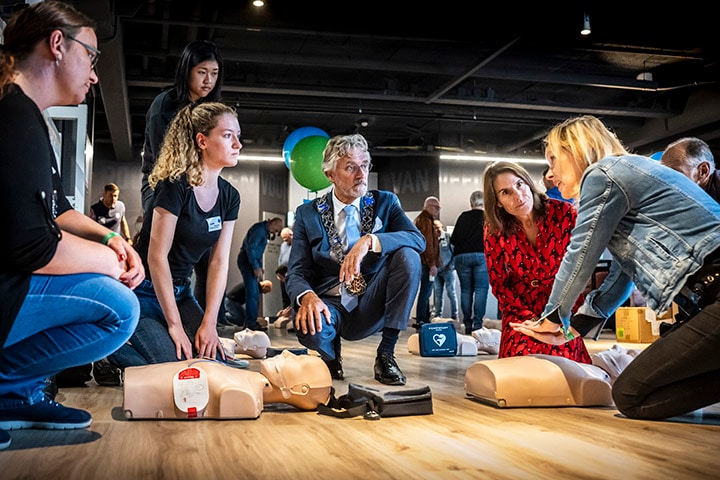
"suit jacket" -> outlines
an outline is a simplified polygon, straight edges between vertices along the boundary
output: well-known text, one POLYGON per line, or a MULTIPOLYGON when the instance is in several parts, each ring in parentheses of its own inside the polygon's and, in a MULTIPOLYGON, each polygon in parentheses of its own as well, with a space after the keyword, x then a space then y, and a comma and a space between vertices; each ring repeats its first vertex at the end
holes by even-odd
MULTIPOLYGON (((312 289, 316 294, 321 295, 338 284, 340 265, 332 255, 327 231, 322 224, 321 217, 317 209, 318 199, 297 207, 295 217, 293 243, 290 255, 289 268, 287 279, 287 291, 294 306, 299 295, 312 289)), ((420 253, 425 250, 425 239, 404 212, 396 195, 390 191, 371 191, 375 202, 372 233, 378 237, 382 251, 378 254, 369 252, 361 264, 361 272, 368 283, 385 262, 386 257, 402 247, 409 247, 420 253)), ((328 205, 332 212, 333 203, 330 197, 332 192, 328 196, 328 205)), ((361 200, 361 209, 367 208, 361 200)))

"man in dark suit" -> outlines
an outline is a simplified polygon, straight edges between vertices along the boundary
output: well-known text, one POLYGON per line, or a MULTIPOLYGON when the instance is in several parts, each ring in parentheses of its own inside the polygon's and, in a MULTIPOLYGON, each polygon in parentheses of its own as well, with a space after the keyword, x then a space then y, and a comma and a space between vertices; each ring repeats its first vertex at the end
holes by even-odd
POLYGON ((318 351, 335 379, 342 379, 341 338, 358 341, 382 330, 382 338, 378 347, 374 368, 375 380, 388 385, 404 385, 406 380, 393 355, 400 331, 405 330, 419 285, 421 267, 419 254, 425 250, 425 239, 404 212, 396 195, 386 191, 367 191, 367 180, 371 165, 367 142, 361 134, 332 137, 323 152, 322 169, 333 185, 332 191, 298 208, 295 215, 294 234, 287 280, 288 293, 296 308, 296 326, 298 339, 305 347, 318 351))

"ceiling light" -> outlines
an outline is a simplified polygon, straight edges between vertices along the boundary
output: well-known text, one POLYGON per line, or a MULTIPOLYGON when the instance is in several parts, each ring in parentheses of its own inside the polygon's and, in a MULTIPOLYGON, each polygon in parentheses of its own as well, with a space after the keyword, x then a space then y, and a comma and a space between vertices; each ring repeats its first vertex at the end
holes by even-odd
POLYGON ((265 3, 263 0, 255 0, 252 2, 253 6, 260 8, 258 7, 263 7, 265 3))
POLYGON ((442 160, 471 161, 485 162, 506 161, 524 164, 542 164, 547 165, 547 159, 531 158, 522 158, 498 156, 477 155, 449 154, 442 154, 438 157, 442 160))
POLYGON ((370 122, 366 119, 360 119, 358 123, 359 126, 365 128, 363 127, 368 127, 369 123, 370 122))
POLYGON ((589 35, 591 32, 591 28, 590 24, 589 15, 586 11, 583 15, 583 28, 580 33, 582 34, 580 35, 589 35))

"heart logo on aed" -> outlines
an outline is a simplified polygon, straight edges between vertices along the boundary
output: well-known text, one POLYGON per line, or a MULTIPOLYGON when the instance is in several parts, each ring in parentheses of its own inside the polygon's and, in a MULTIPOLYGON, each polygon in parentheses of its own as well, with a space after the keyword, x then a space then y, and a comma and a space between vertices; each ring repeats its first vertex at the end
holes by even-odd
POLYGON ((432 338, 435 343, 440 347, 441 346, 445 343, 446 339, 446 335, 444 334, 434 334, 432 338))

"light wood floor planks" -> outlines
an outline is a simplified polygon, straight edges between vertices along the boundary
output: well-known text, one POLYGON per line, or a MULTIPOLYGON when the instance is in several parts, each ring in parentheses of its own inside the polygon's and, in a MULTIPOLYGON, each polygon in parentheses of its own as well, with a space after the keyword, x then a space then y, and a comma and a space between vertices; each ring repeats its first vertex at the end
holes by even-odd
MULTIPOLYGON (((495 356, 425 358, 409 354, 406 347, 412 329, 403 333, 396 351, 400 366, 408 378, 408 387, 430 384, 433 393, 434 415, 388 418, 373 422, 360 418, 342 419, 299 411, 282 404, 267 405, 257 420, 223 421, 210 420, 190 421, 126 421, 122 413, 122 387, 100 387, 91 382, 87 388, 62 389, 57 399, 68 405, 89 409, 95 419, 89 429, 76 431, 13 431, 11 448, 0 452, 0 479, 15 479, 332 479, 645 479, 649 480, 720 478, 720 404, 693 415, 664 422, 635 421, 622 418, 614 408, 541 408, 499 409, 465 397, 463 385, 465 370, 473 363, 495 356)), ((344 342, 346 380, 333 382, 338 395, 345 393, 349 382, 375 386, 372 370, 378 335, 359 342, 344 342)), ((299 346, 293 334, 269 328, 273 347, 299 346)), ((609 348, 615 339, 605 334, 599 341, 586 342, 593 352, 609 348)), ((259 360, 251 360, 250 370, 259 371, 259 360)))

